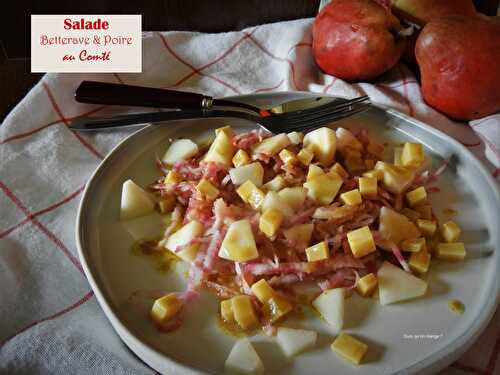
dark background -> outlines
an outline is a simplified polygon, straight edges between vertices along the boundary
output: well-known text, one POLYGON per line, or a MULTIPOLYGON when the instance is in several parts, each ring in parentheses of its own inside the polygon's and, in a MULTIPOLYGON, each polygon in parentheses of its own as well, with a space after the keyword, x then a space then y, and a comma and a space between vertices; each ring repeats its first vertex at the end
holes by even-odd
MULTIPOLYGON (((140 1, 124 0, 46 0, 42 1, 10 0, 8 7, 4 1, 0 10, 0 121, 40 78, 42 74, 30 74, 30 14, 142 14, 143 30, 188 30, 208 32, 217 32, 237 30, 253 25, 316 16, 320 0, 144 0, 140 1)), ((486 14, 495 15, 499 0, 474 0, 477 9, 486 14)))

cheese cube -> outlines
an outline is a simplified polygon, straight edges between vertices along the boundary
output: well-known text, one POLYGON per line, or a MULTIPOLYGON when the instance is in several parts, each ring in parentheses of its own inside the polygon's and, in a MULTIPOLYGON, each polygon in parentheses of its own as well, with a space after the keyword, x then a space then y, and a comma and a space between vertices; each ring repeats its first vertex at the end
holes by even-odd
POLYGON ((333 351, 342 358, 354 364, 359 365, 362 359, 368 350, 368 346, 366 344, 347 334, 342 332, 337 337, 331 346, 332 351, 333 351))
POLYGON ((287 314, 293 309, 293 305, 289 301, 282 297, 278 295, 274 295, 274 296, 268 299, 264 304, 263 309, 263 313, 264 317, 268 319, 273 323, 279 320, 287 314))
POLYGON ((310 166, 309 164, 308 173, 306 179, 309 180, 317 176, 323 175, 324 173, 323 169, 317 165, 311 164, 310 166))
POLYGON ((382 180, 384 175, 383 171, 379 169, 378 170, 374 169, 371 170, 363 173, 363 177, 374 178, 378 180, 382 180))
POLYGON ((237 168, 238 167, 248 164, 251 162, 250 156, 248 154, 245 150, 239 149, 233 157, 232 160, 233 165, 237 168))
POLYGON ((305 250, 308 262, 312 262, 321 260, 326 259, 329 257, 329 249, 327 241, 323 241, 319 243, 307 248, 305 250))
POLYGON ((297 162, 298 161, 297 157, 293 152, 286 149, 283 149, 283 150, 279 152, 279 156, 281 160, 282 160, 284 164, 292 164, 297 162))
POLYGON ((377 286, 378 282, 377 278, 376 277, 373 273, 369 273, 358 280, 358 282, 356 286, 356 288, 358 292, 361 296, 367 296, 373 293, 373 292, 377 286))
POLYGON ((168 172, 164 180, 164 183, 167 184, 174 184, 178 183, 182 181, 182 176, 178 173, 175 171, 172 170, 168 172))
POLYGON ((242 329, 246 330, 251 329, 257 326, 259 322, 254 310, 250 297, 246 295, 238 295, 231 299, 232 304, 232 308, 234 315, 235 320, 242 329))
POLYGON ((314 156, 314 154, 309 150, 304 148, 302 149, 301 149, 297 155, 297 158, 302 164, 306 166, 310 165, 311 162, 314 156))
POLYGON ((416 168, 420 166, 424 161, 425 156, 422 144, 409 143, 405 143, 401 156, 401 162, 403 166, 412 167, 416 168))
POLYGON ((441 226, 440 229, 441 234, 444 240, 449 243, 451 242, 455 242, 460 237, 461 231, 460 227, 454 222, 452 221, 448 221, 441 226))
POLYGON ((377 162, 374 169, 382 170, 383 174, 382 181, 387 190, 393 193, 397 194, 401 194, 409 185, 413 180, 416 173, 411 169, 382 162, 377 162))
POLYGON ((435 250, 437 258, 445 260, 462 260, 465 258, 466 254, 464 243, 458 242, 452 243, 438 243, 435 250))
POLYGON ((258 209, 262 203, 265 197, 264 193, 258 188, 255 185, 252 181, 248 180, 240 186, 236 191, 237 193, 245 203, 247 203, 254 209, 258 209))
POLYGON ((401 158, 401 156, 403 151, 403 147, 395 147, 394 152, 394 165, 398 165, 398 166, 402 165, 401 158))
POLYGON ((425 238, 421 237, 420 238, 404 240, 401 244, 401 250, 415 253, 419 252, 425 249, 426 245, 426 241, 425 238))
POLYGON ((425 237, 430 238, 433 236, 436 231, 437 227, 437 226, 436 222, 429 220, 421 219, 417 219, 417 225, 420 231, 425 237))
POLYGON ((342 178, 335 172, 330 172, 325 174, 317 175, 308 179, 304 184, 304 187, 308 190, 307 192, 308 196, 317 203, 321 205, 329 205, 334 199, 340 189, 343 182, 342 178))
POLYGON ((278 191, 284 188, 286 185, 285 179, 280 175, 277 175, 271 180, 266 183, 267 184, 262 185, 262 188, 267 191, 278 191))
POLYGON ((287 135, 291 143, 292 144, 297 145, 303 142, 304 135, 302 132, 298 132, 294 131, 287 134, 287 135))
POLYGON ((156 300, 155 300, 150 313, 151 317, 155 323, 159 324, 160 326, 168 322, 171 318, 175 316, 182 307, 182 303, 173 292, 156 300))
POLYGON ((330 171, 333 171, 339 174, 339 176, 343 179, 347 179, 349 176, 349 174, 340 163, 336 162, 330 169, 330 171))
POLYGON ((377 183, 378 183, 377 179, 372 177, 361 177, 358 181, 359 186, 359 190, 362 196, 365 197, 373 197, 377 196, 378 192, 378 187, 377 183))
POLYGON ((198 192, 200 194, 208 200, 215 200, 219 194, 220 193, 219 191, 209 180, 205 179, 201 179, 199 183, 197 184, 196 189, 198 192))
POLYGON ((161 213, 167 213, 172 211, 173 210, 176 203, 176 197, 172 195, 162 196, 158 203, 159 208, 161 213))
POLYGON ((406 196, 407 201, 410 206, 410 207, 414 207, 420 205, 425 202, 426 202, 427 198, 427 194, 425 188, 421 186, 407 193, 406 196))
POLYGON ((371 232, 368 226, 363 227, 349 232, 347 234, 348 241, 352 252, 355 258, 359 258, 368 254, 375 251, 376 249, 375 243, 371 232))
POLYGON ((231 299, 227 299, 220 302, 220 310, 221 316, 224 321, 228 323, 232 323, 235 322, 234 314, 233 312, 231 299))
POLYGON ((252 285, 251 289, 254 295, 258 298, 261 303, 265 303, 266 302, 275 295, 275 292, 265 279, 262 279, 252 285))
POLYGON ((422 205, 420 206, 414 207, 414 210, 419 213, 421 219, 430 220, 431 220, 433 216, 432 213, 432 207, 429 205, 422 205))
POLYGON ((221 132, 225 133, 226 136, 230 138, 234 137, 235 134, 234 133, 233 129, 229 126, 225 126, 220 128, 215 129, 215 135, 217 136, 219 132, 221 132))
POLYGON ((355 189, 350 191, 343 193, 340 195, 340 199, 344 204, 349 205, 357 205, 362 203, 362 198, 360 193, 358 189, 355 189))
POLYGON ((418 273, 422 274, 427 272, 429 268, 431 256, 424 247, 421 251, 412 253, 408 262, 410 269, 417 273, 418 273))
POLYGON ((276 209, 272 208, 265 211, 261 216, 259 220, 259 229, 268 237, 273 237, 276 233, 283 220, 284 217, 281 211, 276 209))

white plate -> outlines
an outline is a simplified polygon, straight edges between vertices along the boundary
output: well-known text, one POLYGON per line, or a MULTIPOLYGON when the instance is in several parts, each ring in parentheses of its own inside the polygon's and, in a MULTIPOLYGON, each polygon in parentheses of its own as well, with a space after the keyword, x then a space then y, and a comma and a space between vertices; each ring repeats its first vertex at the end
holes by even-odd
MULTIPOLYGON (((356 367, 346 363, 332 353, 329 346, 335 337, 316 317, 286 324, 315 328, 320 334, 317 348, 299 356, 293 361, 286 361, 277 344, 272 339, 261 336, 253 337, 252 341, 269 374, 332 374, 332 369, 341 374, 396 374, 433 373, 457 359, 474 341, 493 315, 499 299, 500 240, 499 195, 496 185, 483 167, 462 145, 429 126, 396 112, 374 108, 369 111, 334 124, 350 128, 366 127, 372 135, 398 143, 406 139, 423 143, 433 158, 434 168, 447 158, 452 160, 439 185, 443 191, 431 197, 438 214, 450 207, 460 212, 456 219, 463 229, 468 255, 465 262, 433 264, 429 275, 430 291, 425 297, 408 302, 383 307, 371 299, 363 299, 355 295, 346 301, 346 331, 357 335, 370 345, 364 365, 356 367), (448 311, 447 300, 455 297, 465 303, 466 311, 461 317, 448 311)), ((131 254, 132 239, 119 221, 121 183, 130 178, 145 187, 159 175, 154 164, 155 155, 164 153, 170 138, 184 137, 202 139, 211 135, 214 128, 230 124, 238 133, 254 128, 255 124, 239 119, 226 119, 184 120, 143 128, 120 143, 99 166, 86 187, 78 213, 76 236, 80 258, 86 274, 102 308, 120 337, 143 360, 158 371, 168 374, 223 373, 225 360, 235 339, 222 333, 216 323, 217 301, 206 294, 189 309, 183 327, 171 334, 161 334, 154 329, 144 313, 140 313, 127 300, 133 291, 161 289, 172 291, 183 290, 185 282, 182 266, 178 265, 175 272, 164 274, 158 273, 147 259, 131 254)), ((280 102, 309 95, 305 93, 277 93, 240 97, 236 99, 255 105, 270 107, 280 102)))

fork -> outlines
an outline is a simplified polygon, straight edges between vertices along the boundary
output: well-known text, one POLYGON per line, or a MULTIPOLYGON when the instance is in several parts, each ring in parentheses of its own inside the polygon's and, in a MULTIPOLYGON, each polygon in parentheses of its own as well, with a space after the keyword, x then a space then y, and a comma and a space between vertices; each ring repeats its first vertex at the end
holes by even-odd
POLYGON ((275 134, 294 131, 309 131, 338 120, 365 111, 370 108, 369 96, 362 96, 351 100, 341 99, 335 99, 330 102, 317 107, 282 113, 260 115, 241 111, 213 109, 209 110, 199 109, 173 110, 162 112, 152 112, 96 118, 88 117, 82 117, 75 120, 69 125, 71 129, 79 131, 92 131, 107 130, 150 123, 158 123, 166 121, 201 118, 208 118, 229 117, 245 119, 256 123, 268 131, 275 134))

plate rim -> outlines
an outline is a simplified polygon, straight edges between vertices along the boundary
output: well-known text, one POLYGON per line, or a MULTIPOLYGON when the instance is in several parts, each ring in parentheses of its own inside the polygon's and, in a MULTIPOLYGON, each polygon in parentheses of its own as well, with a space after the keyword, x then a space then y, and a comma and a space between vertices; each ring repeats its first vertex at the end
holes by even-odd
MULTIPOLYGON (((80 261, 85 274, 100 306, 121 340, 147 365, 157 370, 156 366, 163 369, 167 364, 174 374, 178 373, 187 374, 205 374, 198 370, 176 361, 142 341, 134 334, 118 316, 108 302, 92 273, 91 266, 84 247, 84 231, 82 226, 85 216, 85 208, 88 204, 90 190, 109 159, 131 139, 155 126, 150 124, 135 131, 123 139, 111 149, 90 176, 86 184, 79 203, 75 226, 75 240, 80 261), (147 363, 144 358, 147 354, 149 358, 147 363)), ((496 292, 493 287, 489 292, 488 304, 482 309, 465 331, 447 346, 433 353, 424 359, 392 374, 410 374, 421 373, 422 371, 434 373, 449 365, 458 358, 473 344, 489 323, 495 312, 500 301, 500 283, 496 282, 496 292)), ((482 163, 462 144, 442 131, 392 108, 388 108, 372 103, 374 107, 411 123, 454 147, 472 163, 480 172, 487 184, 487 188, 491 190, 499 202, 500 190, 493 178, 482 163)), ((299 91, 285 91, 281 92, 250 94, 231 96, 226 98, 241 101, 252 101, 264 97, 284 97, 291 95, 298 97, 317 96, 342 97, 333 95, 299 91)), ((500 276, 497 272, 495 279, 499 280, 500 276)), ((500 247, 498 244, 495 250, 499 251, 500 247)))

